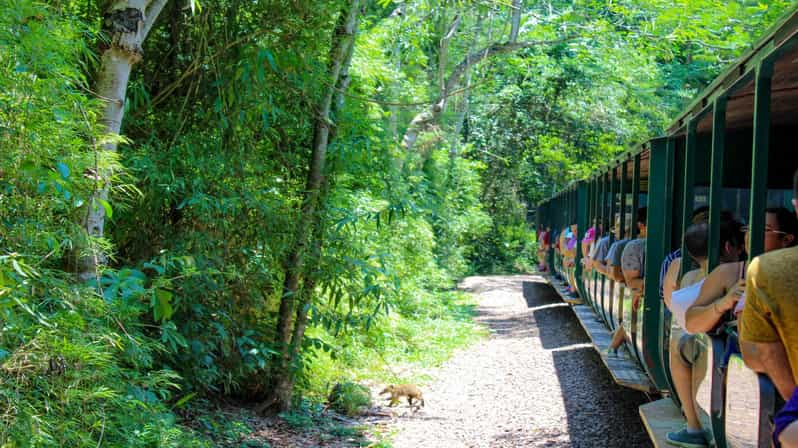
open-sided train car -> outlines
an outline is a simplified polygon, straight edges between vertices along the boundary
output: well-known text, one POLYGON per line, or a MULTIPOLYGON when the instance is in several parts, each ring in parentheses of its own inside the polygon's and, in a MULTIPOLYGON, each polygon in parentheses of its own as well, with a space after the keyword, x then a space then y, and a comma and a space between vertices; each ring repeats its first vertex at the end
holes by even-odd
MULTIPOLYGON (((798 11, 793 10, 745 55, 721 75, 686 108, 662 136, 653 139, 621 157, 591 177, 574 183, 537 207, 538 228, 550 227, 554 235, 575 223, 580 241, 589 227, 597 227, 596 240, 608 233, 616 216, 620 218, 621 237, 635 237, 636 226, 631 226, 632 235, 625 234, 626 222, 640 206, 648 206, 644 290, 641 307, 633 308, 631 293, 625 285, 595 271, 583 272, 578 249, 573 267, 564 266, 562 256, 551 248, 546 259, 554 283, 569 283, 584 303, 573 307, 616 380, 623 385, 650 392, 661 393, 667 398, 641 406, 641 413, 656 444, 663 444, 665 431, 676 429, 683 423, 678 407, 679 399, 672 386, 668 363, 668 343, 671 324, 660 295, 659 275, 661 266, 668 253, 683 246, 682 236, 696 207, 709 206, 709 270, 718 264, 719 227, 721 210, 731 211, 737 219, 747 222, 750 230, 749 259, 762 253, 766 206, 790 206, 792 174, 798 166, 798 62, 798 11), (604 354, 610 333, 621 325, 626 331, 626 353, 619 356, 604 354)), ((706 369, 697 369, 699 409, 717 447, 769 447, 773 413, 781 403, 768 379, 746 368, 736 348, 736 327, 731 324, 725 333, 715 336, 700 335, 706 369)))

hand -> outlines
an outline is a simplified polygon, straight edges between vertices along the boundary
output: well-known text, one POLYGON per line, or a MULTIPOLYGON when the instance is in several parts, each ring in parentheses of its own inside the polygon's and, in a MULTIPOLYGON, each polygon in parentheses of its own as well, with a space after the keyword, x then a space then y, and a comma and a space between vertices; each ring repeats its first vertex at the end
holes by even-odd
POLYGON ((730 288, 725 296, 718 301, 716 306, 718 311, 725 312, 734 308, 737 302, 745 291, 745 280, 740 278, 737 283, 730 288))

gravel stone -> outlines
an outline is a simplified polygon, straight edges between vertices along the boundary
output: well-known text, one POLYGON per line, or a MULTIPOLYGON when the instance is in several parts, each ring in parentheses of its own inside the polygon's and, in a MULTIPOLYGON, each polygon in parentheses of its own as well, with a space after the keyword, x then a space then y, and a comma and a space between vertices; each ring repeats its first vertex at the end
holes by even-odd
POLYGON ((435 381, 422 388, 427 406, 416 412, 405 412, 388 427, 397 433, 392 443, 395 448, 438 447, 645 447, 652 446, 638 414, 638 406, 647 401, 645 394, 615 385, 573 312, 540 276, 513 276, 469 277, 462 282, 461 288, 477 295, 479 303, 477 320, 491 330, 490 338, 458 352, 440 368, 432 372, 435 381))

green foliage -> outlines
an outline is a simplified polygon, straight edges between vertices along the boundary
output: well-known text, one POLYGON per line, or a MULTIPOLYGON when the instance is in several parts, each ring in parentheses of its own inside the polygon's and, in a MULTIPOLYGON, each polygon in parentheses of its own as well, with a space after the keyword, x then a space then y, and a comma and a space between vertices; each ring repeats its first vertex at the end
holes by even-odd
MULTIPOLYGON (((410 122, 440 97, 440 82, 476 48, 503 41, 509 8, 473 2, 368 2, 362 16, 347 91, 334 106, 318 229, 296 241, 320 100, 329 87, 329 56, 342 1, 292 2, 269 0, 253 8, 238 0, 185 5, 169 1, 145 42, 142 62, 136 64, 129 81, 121 136, 105 135, 102 120, 104 99, 95 97, 96 73, 109 38, 100 34, 104 2, 0 0, 0 347, 0 446, 193 446, 244 443, 246 429, 197 404, 199 427, 184 428, 180 415, 209 395, 266 397, 281 344, 275 330, 291 248, 299 244, 312 262, 302 273, 298 294, 308 298, 309 328, 291 372, 298 376, 298 411, 285 417, 298 426, 324 425, 317 407, 333 383, 414 380, 416 368, 441 363, 453 350, 482 336, 471 320, 474 304, 468 297, 451 291, 457 280, 471 273, 528 271, 534 263, 534 233, 527 221, 535 203, 629 147, 659 132, 678 109, 786 9, 790 2, 646 1, 527 3, 519 40, 563 39, 490 57, 470 69, 437 118, 423 132, 412 152, 399 145, 410 122), (77 281, 77 261, 99 250, 111 257, 91 283, 77 281), (105 238, 88 238, 83 221, 91 209, 102 209, 107 218, 105 238), (440 44, 456 15, 461 20, 444 57, 440 44), (119 142, 119 152, 103 151, 103 143, 119 142), (108 201, 96 193, 108 187, 108 201), (98 174, 110 173, 108 186, 98 174)), ((344 411, 359 400, 344 400, 344 411)))
POLYGON ((383 384, 408 382, 423 383, 429 379, 418 374, 419 370, 438 365, 448 359, 454 350, 477 341, 486 335, 483 329, 472 322, 476 304, 472 296, 457 292, 441 292, 434 294, 415 290, 413 294, 402 297, 389 315, 379 317, 367 331, 345 331, 331 334, 323 328, 316 327, 309 332, 309 337, 322 340, 329 350, 313 349, 309 355, 312 359, 300 380, 300 384, 308 393, 310 399, 321 402, 325 400, 331 384, 342 380, 354 382, 377 381, 383 384))
POLYGON ((329 405, 334 409, 348 416, 356 416, 365 408, 372 406, 372 400, 370 391, 367 387, 351 382, 344 382, 342 383, 336 383, 331 390, 328 399, 329 405))

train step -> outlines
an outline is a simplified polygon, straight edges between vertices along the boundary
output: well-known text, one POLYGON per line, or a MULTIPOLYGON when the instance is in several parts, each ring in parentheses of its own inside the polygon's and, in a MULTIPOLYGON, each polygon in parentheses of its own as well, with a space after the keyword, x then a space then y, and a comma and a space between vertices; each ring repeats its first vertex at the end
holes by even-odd
POLYGON ((566 293, 568 284, 549 274, 543 274, 548 282, 563 300, 571 305, 581 325, 585 330, 616 383, 622 386, 645 392, 652 392, 656 390, 646 374, 625 347, 620 348, 616 354, 606 353, 612 338, 611 333, 597 317, 590 306, 582 304, 581 299, 572 297, 566 293))
POLYGON ((639 412, 642 420, 650 437, 653 442, 655 447, 670 447, 666 440, 666 434, 669 432, 678 431, 684 426, 685 420, 671 398, 664 398, 639 406, 639 412))
POLYGON ((645 392, 654 392, 654 387, 646 374, 628 351, 625 346, 621 347, 615 355, 607 353, 612 337, 610 332, 602 322, 596 320, 596 316, 592 308, 586 305, 576 305, 572 307, 582 326, 590 338, 594 346, 599 353, 604 363, 616 382, 623 386, 645 392))

